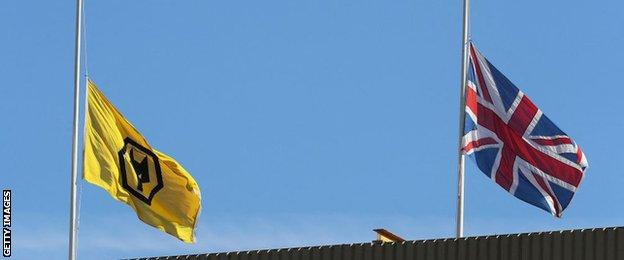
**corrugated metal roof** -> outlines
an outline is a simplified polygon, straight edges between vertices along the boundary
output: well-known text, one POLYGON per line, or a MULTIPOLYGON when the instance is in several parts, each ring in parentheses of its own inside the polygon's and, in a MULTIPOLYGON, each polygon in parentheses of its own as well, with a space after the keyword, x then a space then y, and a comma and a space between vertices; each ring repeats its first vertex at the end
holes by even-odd
POLYGON ((624 226, 613 228, 602 228, 502 235, 490 236, 469 237, 460 239, 443 239, 410 241, 395 243, 366 243, 320 246, 219 253, 143 258, 139 259, 161 260, 186 259, 230 260, 401 260, 571 260, 624 260, 624 226))

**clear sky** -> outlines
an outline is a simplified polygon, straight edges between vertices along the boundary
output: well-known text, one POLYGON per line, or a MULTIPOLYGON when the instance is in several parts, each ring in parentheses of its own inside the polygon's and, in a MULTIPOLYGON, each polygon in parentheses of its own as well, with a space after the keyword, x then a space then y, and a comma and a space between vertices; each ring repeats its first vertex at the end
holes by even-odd
MULTIPOLYGON (((410 0, 318 1, 98 1, 86 0, 87 48, 89 73, 107 96, 145 136, 153 146, 177 159, 199 182, 203 197, 203 208, 197 230, 197 245, 187 245, 140 222, 129 207, 112 199, 103 190, 81 181, 79 256, 83 259, 119 258, 371 241, 374 228, 385 227, 408 239, 454 237, 459 70, 461 30, 461 1, 410 0)), ((623 160, 622 86, 624 33, 623 1, 545 1, 475 0, 472 6, 472 38, 483 53, 586 151, 590 166, 579 191, 561 220, 512 197, 480 173, 472 161, 467 162, 466 211, 466 235, 481 235, 624 225, 623 160)), ((0 187, 13 189, 13 254, 16 259, 63 259, 67 253, 75 2, 69 1, 4 1, 0 10, 0 113, 3 122, 0 131, 0 187)))

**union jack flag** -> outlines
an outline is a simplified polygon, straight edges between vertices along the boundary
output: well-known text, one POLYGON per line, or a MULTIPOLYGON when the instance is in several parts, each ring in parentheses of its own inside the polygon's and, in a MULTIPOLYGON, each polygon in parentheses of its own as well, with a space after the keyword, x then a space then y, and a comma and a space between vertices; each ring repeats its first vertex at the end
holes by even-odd
POLYGON ((515 197, 549 212, 555 216, 560 217, 564 209, 568 206, 580 183, 588 166, 586 158, 578 145, 566 134, 561 130, 521 91, 499 71, 470 42, 465 101, 466 107, 465 127, 461 152, 474 158, 478 167, 482 172, 515 197))

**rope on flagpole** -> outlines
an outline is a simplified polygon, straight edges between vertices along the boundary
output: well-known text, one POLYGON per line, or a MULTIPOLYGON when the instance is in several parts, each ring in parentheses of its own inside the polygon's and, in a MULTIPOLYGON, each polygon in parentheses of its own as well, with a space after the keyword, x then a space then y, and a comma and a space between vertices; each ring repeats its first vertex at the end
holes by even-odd
POLYGON ((88 56, 87 39, 87 30, 86 21, 85 4, 83 4, 82 7, 83 16, 82 21, 82 32, 83 52, 84 62, 85 78, 88 78, 89 76, 88 56))
MULTIPOLYGON (((87 49, 87 33, 86 24, 85 3, 83 3, 82 8, 83 17, 82 18, 82 40, 83 46, 82 51, 84 59, 84 65, 83 65, 85 72, 85 87, 88 83, 89 77, 89 71, 87 49)), ((81 212, 82 206, 83 182, 77 183, 78 189, 78 194, 76 218, 76 237, 80 229, 81 212)), ((87 89, 85 88, 85 92, 83 107, 84 118, 83 119, 83 142, 82 159, 84 156, 84 135, 86 127, 87 103, 87 89)), ((82 166, 83 171, 84 169, 84 159, 83 159, 82 166)), ((76 242, 76 248, 77 246, 77 241, 76 242)))

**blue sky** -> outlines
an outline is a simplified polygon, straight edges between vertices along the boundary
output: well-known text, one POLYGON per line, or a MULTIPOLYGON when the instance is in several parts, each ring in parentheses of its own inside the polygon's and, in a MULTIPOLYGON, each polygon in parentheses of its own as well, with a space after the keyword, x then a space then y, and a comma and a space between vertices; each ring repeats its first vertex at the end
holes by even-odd
MULTIPOLYGON (((87 46, 89 74, 109 98, 146 137, 154 147, 178 159, 198 181, 204 195, 196 245, 187 245, 140 222, 127 206, 111 199, 103 190, 82 182, 79 252, 81 259, 117 258, 370 241, 373 237, 372 228, 385 227, 408 239, 454 237, 458 96, 461 24, 461 1, 164 1, 86 1, 87 46)), ((621 22, 622 1, 506 1, 483 0, 472 3, 472 38, 484 54, 584 149, 591 165, 578 193, 560 220, 507 194, 478 171, 473 161, 467 164, 466 209, 466 234, 478 235, 623 225, 624 203, 622 165, 623 151, 622 86, 624 26, 621 22)), ((4 122, 0 128, 1 187, 13 189, 14 258, 64 258, 67 252, 74 31, 74 1, 8 1, 0 9, 0 113, 4 122)))

